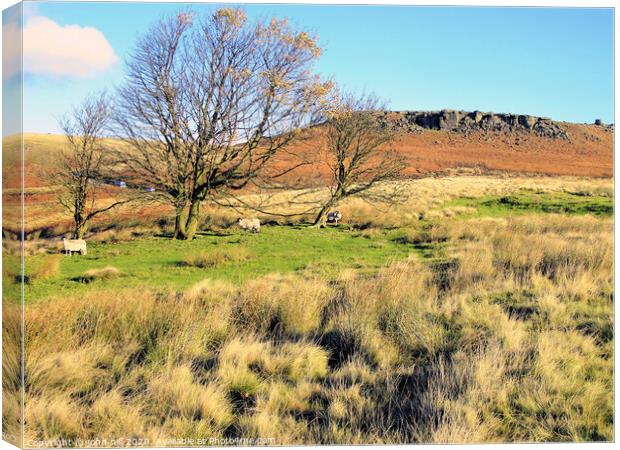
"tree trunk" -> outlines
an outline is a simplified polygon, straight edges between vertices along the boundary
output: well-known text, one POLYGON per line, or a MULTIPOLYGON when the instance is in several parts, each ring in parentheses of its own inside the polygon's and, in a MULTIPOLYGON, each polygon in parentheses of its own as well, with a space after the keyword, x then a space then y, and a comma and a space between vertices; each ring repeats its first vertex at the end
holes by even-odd
POLYGON ((78 214, 74 216, 74 225, 73 238, 76 239, 83 239, 83 237, 86 231, 86 224, 82 216, 78 214))
POLYGON ((326 216, 330 207, 331 207, 331 203, 329 203, 322 207, 318 214, 317 215, 312 225, 316 227, 320 227, 324 226, 326 216))
POLYGON ((175 221, 174 239, 182 240, 186 239, 186 225, 188 213, 185 211, 185 207, 179 207, 176 212, 175 221))
POLYGON ((185 229, 186 229, 185 235, 187 240, 192 240, 197 230, 198 226, 200 207, 200 200, 196 200, 192 202, 190 207, 187 220, 185 229))
POLYGON ((199 214, 200 208, 200 200, 196 200, 191 203, 189 207, 185 207, 179 210, 177 213, 175 221, 175 229, 174 238, 178 240, 191 240, 193 239, 198 227, 199 214))

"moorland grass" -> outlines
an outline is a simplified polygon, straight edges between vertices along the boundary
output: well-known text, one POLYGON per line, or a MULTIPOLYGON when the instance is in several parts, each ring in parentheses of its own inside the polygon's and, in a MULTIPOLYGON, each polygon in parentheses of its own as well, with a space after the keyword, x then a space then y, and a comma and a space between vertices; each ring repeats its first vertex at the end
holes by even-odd
MULTIPOLYGON (((508 218, 478 218, 434 224, 428 235, 442 237, 447 264, 425 261, 416 255, 386 264, 372 273, 348 269, 333 276, 310 271, 261 275, 242 281, 205 280, 188 289, 171 291, 132 289, 116 292, 91 291, 61 299, 47 299, 26 307, 26 439, 103 438, 128 435, 151 440, 176 437, 271 437, 278 444, 353 444, 423 442, 506 442, 596 441, 613 439, 613 265, 612 220, 594 217, 540 215, 508 218)), ((415 244, 396 244, 408 249, 415 244)))
MULTIPOLYGON (((276 444, 354 444, 424 442, 527 442, 613 440, 613 222, 608 213, 598 214, 597 204, 609 205, 608 182, 575 183, 557 196, 559 181, 546 193, 519 191, 508 178, 486 185, 431 180, 420 184, 419 211, 400 207, 380 215, 366 205, 351 203, 342 208, 351 224, 322 230, 303 226, 264 226, 260 234, 246 234, 232 228, 200 233, 194 242, 177 242, 161 236, 107 236, 100 242, 90 242, 87 257, 61 257, 59 271, 32 280, 27 286, 26 324, 26 439, 139 437, 151 440, 175 437, 272 437, 276 444), (85 271, 117 267, 123 276, 87 284, 76 281, 85 271), (509 203, 480 205, 505 196, 518 198, 518 207, 509 203), (201 267, 184 263, 212 253, 201 267), (469 197, 448 205, 446 201, 466 195, 481 199, 474 205, 469 197), (236 261, 226 255, 249 255, 236 261)), ((26 256, 27 274, 43 263, 49 255, 26 256)), ((14 269, 2 272, 6 291, 17 288, 14 269)), ((224 224, 220 217, 211 217, 209 224, 224 224)))

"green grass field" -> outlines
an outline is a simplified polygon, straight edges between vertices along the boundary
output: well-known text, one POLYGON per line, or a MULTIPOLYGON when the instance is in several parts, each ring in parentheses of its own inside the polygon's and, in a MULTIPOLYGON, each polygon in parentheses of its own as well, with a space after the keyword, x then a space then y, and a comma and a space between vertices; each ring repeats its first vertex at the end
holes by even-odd
MULTIPOLYGON (((25 288, 26 302, 33 302, 45 298, 60 298, 77 293, 95 290, 114 290, 144 286, 171 290, 182 290, 206 278, 229 281, 238 284, 250 279, 274 272, 282 273, 308 271, 331 279, 346 268, 369 274, 394 261, 401 260, 414 253, 423 259, 439 259, 442 255, 442 245, 427 236, 425 230, 441 219, 423 220, 413 229, 375 229, 371 232, 359 231, 346 226, 318 229, 307 226, 265 226, 260 234, 249 234, 234 228, 220 233, 202 232, 192 242, 176 241, 164 236, 151 237, 116 243, 90 243, 87 256, 61 257, 58 276, 36 278, 34 274, 50 255, 37 255, 26 258, 26 275, 29 282, 25 288), (226 254, 240 249, 247 253, 242 261, 220 261, 207 267, 195 267, 183 263, 186 259, 205 254, 226 254), (85 271, 105 268, 111 266, 119 270, 121 276, 86 283, 80 278, 85 271)), ((455 220, 471 217, 497 217, 527 214, 589 214, 607 216, 613 214, 613 199, 602 195, 585 195, 561 192, 543 193, 531 191, 522 191, 514 195, 502 197, 460 198, 452 201, 448 206, 463 206, 475 208, 475 212, 465 212, 455 220)))
POLYGON ((605 194, 596 194, 588 192, 549 192, 530 190, 522 190, 513 195, 501 196, 490 196, 471 198, 464 197, 450 201, 447 206, 461 206, 475 208, 477 212, 469 216, 488 217, 496 217, 519 214, 542 213, 549 213, 573 215, 590 214, 598 216, 613 216, 613 196, 605 194))
POLYGON ((93 289, 117 289, 129 287, 146 286, 167 289, 184 289, 205 278, 220 279, 237 283, 273 272, 288 272, 308 270, 330 277, 347 268, 371 272, 394 260, 403 259, 416 249, 412 246, 404 246, 393 240, 393 233, 383 232, 370 238, 363 237, 360 233, 344 228, 317 229, 305 226, 293 227, 263 227, 261 234, 247 234, 234 229, 228 234, 201 233, 191 242, 175 241, 165 237, 155 237, 120 243, 97 243, 89 244, 87 256, 62 257, 59 276, 34 280, 31 273, 50 256, 42 255, 28 257, 26 261, 26 275, 31 277, 25 289, 26 302, 30 302, 49 297, 61 297, 93 289), (241 262, 225 261, 214 266, 204 268, 185 266, 183 262, 185 258, 204 253, 225 252, 240 248, 247 250, 247 259, 241 262), (120 270, 121 276, 112 280, 98 280, 88 284, 78 279, 87 270, 98 269, 111 266, 120 270))

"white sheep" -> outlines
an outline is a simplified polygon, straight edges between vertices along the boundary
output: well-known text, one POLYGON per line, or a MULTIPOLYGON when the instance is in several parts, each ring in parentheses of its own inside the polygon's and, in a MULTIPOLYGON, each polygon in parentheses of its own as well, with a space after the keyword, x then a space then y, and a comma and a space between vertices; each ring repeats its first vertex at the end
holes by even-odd
POLYGON ((87 253, 86 241, 82 239, 69 239, 63 238, 63 251, 67 254, 71 255, 74 252, 80 253, 82 255, 86 255, 87 253))
POLYGON ((238 221, 238 225, 241 229, 246 230, 248 230, 252 232, 259 233, 260 231, 261 223, 260 225, 260 220, 256 218, 240 218, 238 221))

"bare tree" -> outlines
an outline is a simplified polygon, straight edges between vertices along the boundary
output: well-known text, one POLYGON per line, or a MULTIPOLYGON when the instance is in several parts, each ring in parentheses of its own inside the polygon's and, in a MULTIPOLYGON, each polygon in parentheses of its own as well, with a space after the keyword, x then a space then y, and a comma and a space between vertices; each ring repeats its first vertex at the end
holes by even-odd
POLYGON ((313 63, 321 53, 315 38, 305 32, 292 29, 284 20, 273 19, 267 23, 250 24, 242 10, 223 8, 198 18, 186 13, 163 19, 142 37, 128 60, 125 84, 120 90, 115 117, 119 137, 128 144, 128 149, 117 154, 124 176, 153 187, 157 198, 174 206, 176 212, 175 239, 191 239, 196 231, 201 204, 206 200, 260 183, 265 176, 275 178, 294 168, 288 166, 277 173, 268 169, 271 159, 298 135, 297 131, 312 122, 314 110, 320 107, 321 99, 331 87, 311 73, 313 63))
POLYGON ((73 218, 73 238, 82 238, 87 230, 89 223, 94 217, 128 201, 128 198, 119 198, 118 193, 112 193, 112 198, 103 204, 102 193, 105 189, 102 179, 103 174, 108 168, 110 161, 105 145, 105 132, 110 116, 110 108, 104 94, 88 97, 66 117, 60 120, 59 124, 67 139, 67 148, 61 155, 51 175, 53 183, 60 188, 58 192, 58 200, 63 207, 70 212, 73 218))
POLYGON ((324 163, 328 165, 330 174, 329 195, 320 207, 314 221, 314 226, 323 226, 328 211, 345 198, 355 196, 373 200, 370 190, 376 183, 397 178, 406 166, 406 162, 404 156, 390 150, 387 145, 395 138, 395 131, 380 122, 377 117, 386 109, 374 96, 356 96, 349 93, 338 95, 326 117, 322 132, 322 139, 324 155, 324 163))

